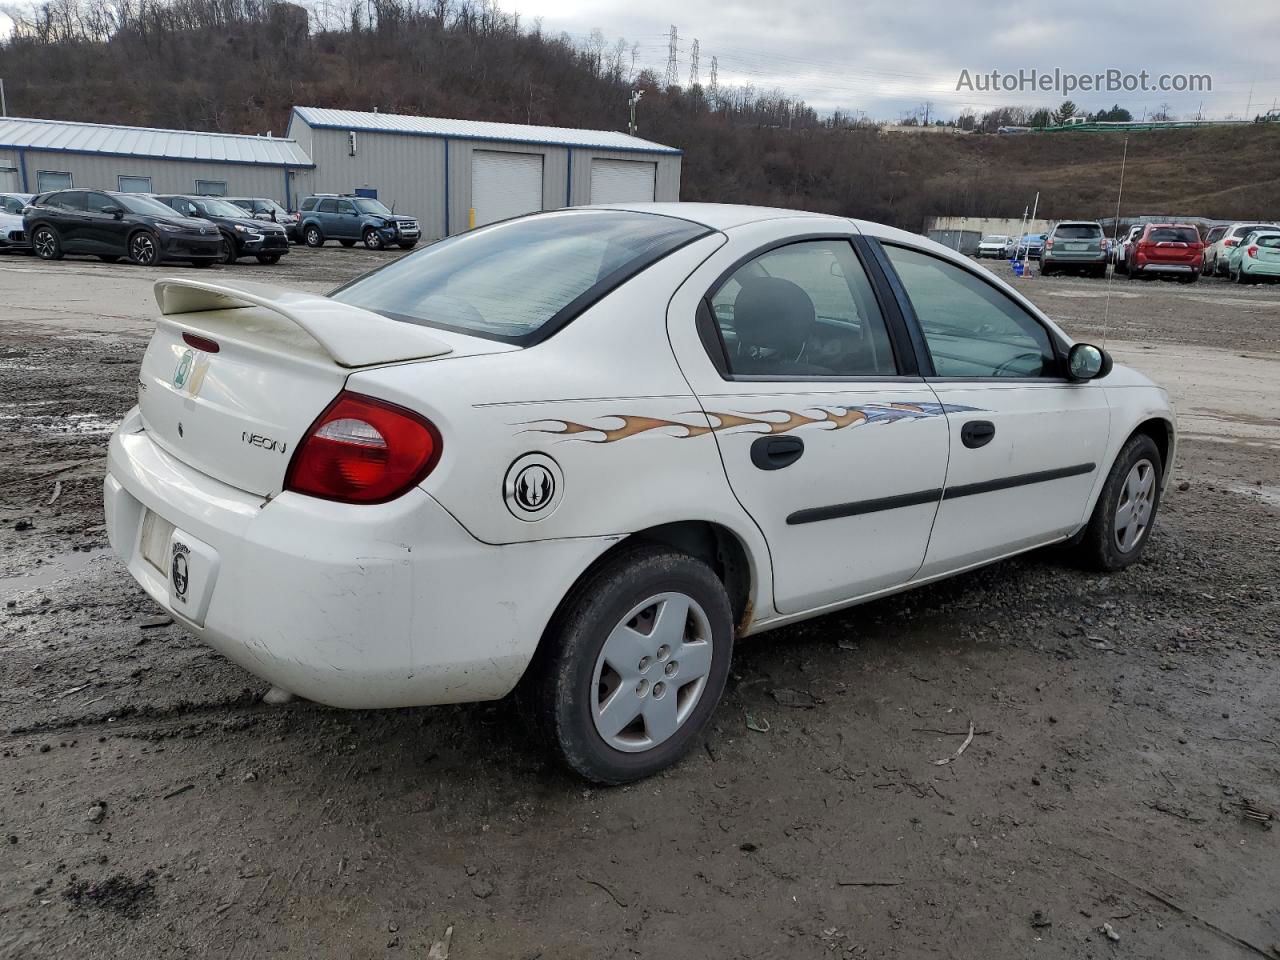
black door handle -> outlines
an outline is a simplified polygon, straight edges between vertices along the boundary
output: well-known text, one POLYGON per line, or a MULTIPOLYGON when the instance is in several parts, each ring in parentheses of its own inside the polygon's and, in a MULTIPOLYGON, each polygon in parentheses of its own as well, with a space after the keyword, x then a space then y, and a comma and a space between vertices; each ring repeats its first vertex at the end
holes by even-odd
POLYGON ((989 421, 977 420, 965 423, 961 430, 961 439, 964 446, 975 449, 984 446, 994 438, 996 430, 994 424, 989 421))
POLYGON ((803 453, 804 447, 802 438, 790 436, 762 437, 753 442, 750 449, 752 464, 763 470, 774 470, 786 467, 797 461, 803 453))

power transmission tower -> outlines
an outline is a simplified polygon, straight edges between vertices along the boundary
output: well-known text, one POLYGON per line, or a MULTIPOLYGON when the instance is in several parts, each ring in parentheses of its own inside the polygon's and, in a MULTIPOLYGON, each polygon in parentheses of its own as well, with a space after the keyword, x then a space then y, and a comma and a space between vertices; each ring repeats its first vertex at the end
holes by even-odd
POLYGON ((690 58, 689 86, 691 89, 700 86, 699 67, 699 39, 694 39, 691 47, 690 58))
POLYGON ((678 33, 676 25, 671 25, 670 30, 668 59, 664 86, 669 87, 677 85, 678 81, 678 67, 677 63, 678 41, 678 33))
POLYGON ((716 56, 712 56, 710 63, 710 71, 708 91, 708 97, 711 104, 714 106, 718 103, 718 65, 716 56))

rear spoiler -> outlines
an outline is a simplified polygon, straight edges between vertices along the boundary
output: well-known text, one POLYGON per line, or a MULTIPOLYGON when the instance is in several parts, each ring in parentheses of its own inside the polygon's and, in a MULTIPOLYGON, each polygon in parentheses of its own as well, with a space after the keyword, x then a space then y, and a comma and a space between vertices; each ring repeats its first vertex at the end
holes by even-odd
POLYGON ((155 282, 155 296, 161 313, 166 316, 211 311, 223 311, 258 307, 267 310, 302 328, 338 365, 350 368, 440 356, 452 352, 453 347, 416 325, 391 320, 376 313, 321 296, 250 282, 224 283, 191 279, 165 278, 155 282))

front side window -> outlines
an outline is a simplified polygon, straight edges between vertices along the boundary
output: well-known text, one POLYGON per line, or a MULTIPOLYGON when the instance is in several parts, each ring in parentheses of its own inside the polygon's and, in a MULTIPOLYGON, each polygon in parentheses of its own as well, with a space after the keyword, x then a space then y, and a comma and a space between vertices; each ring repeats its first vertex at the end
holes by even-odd
POLYGON ((86 194, 87 202, 87 209, 89 212, 106 214, 110 208, 119 208, 119 204, 116 203, 114 199, 105 194, 96 192, 90 192, 86 194))
POLYGON ((358 279, 330 294, 336 300, 358 306, 403 322, 443 328, 513 343, 530 344, 563 325, 592 303, 663 256, 709 232, 704 226, 674 217, 619 211, 563 211, 507 221, 445 239, 358 279))
POLYGON ((769 251, 741 266, 711 296, 711 306, 724 344, 728 371, 734 375, 802 378, 832 376, 891 376, 898 373, 885 323, 869 281, 848 240, 831 239, 800 242, 769 251))
POLYGON ((68 172, 46 171, 37 171, 37 191, 42 192, 69 188, 73 186, 72 175, 68 172))
POLYGON ((917 316, 938 376, 966 378, 1055 376, 1057 372, 1057 360, 1048 331, 1032 315, 998 289, 967 270, 939 258, 918 251, 885 244, 884 249, 900 279, 917 316))
POLYGON ((344 200, 338 201, 337 210, 338 214, 350 215, 354 215, 356 212, 354 204, 351 201, 344 200))

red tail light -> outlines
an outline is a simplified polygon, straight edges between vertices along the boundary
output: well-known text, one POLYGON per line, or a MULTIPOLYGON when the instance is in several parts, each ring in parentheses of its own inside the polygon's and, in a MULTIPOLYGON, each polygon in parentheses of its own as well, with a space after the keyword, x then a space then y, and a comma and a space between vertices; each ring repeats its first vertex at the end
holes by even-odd
POLYGON ((1226 238, 1223 242, 1225 247, 1233 247, 1239 244, 1240 240, 1232 238, 1226 238))
POLYGON ((1251 245, 1246 251, 1247 255, 1252 258, 1257 258, 1259 248, 1255 245, 1251 245))
POLYGON ((1048 238, 1045 242, 1046 249, 1052 249, 1054 242, 1053 238, 1048 238))
POLYGON ((309 429, 294 454, 285 477, 285 490, 347 503, 382 503, 400 496, 427 476, 439 461, 443 443, 437 428, 423 417, 403 407, 363 395, 342 391, 309 429))

